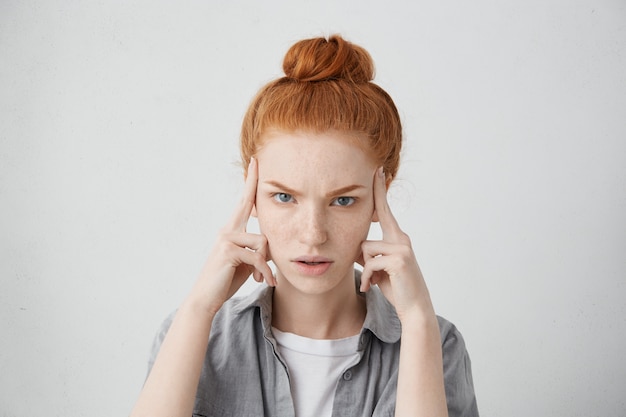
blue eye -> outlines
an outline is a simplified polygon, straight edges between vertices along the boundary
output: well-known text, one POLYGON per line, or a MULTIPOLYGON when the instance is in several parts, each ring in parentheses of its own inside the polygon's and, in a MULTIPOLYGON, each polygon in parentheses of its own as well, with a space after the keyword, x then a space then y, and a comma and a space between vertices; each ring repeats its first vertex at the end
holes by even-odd
POLYGON ((332 205, 338 206, 345 207, 349 206, 355 203, 355 198, 342 196, 337 198, 333 201, 332 205))
POLYGON ((291 202, 293 199, 292 195, 285 193, 277 193, 273 195, 273 197, 277 202, 286 203, 291 202))

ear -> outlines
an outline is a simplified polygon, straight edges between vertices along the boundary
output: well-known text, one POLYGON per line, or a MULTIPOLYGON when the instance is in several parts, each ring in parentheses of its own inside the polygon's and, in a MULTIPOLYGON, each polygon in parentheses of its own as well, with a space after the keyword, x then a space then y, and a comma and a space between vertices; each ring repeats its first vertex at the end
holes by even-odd
POLYGON ((374 222, 372 223, 379 222, 378 215, 377 216, 377 212, 375 209, 372 215, 372 220, 370 221, 374 222))
POLYGON ((256 207, 256 204, 254 204, 250 214, 251 217, 258 218, 256 207))

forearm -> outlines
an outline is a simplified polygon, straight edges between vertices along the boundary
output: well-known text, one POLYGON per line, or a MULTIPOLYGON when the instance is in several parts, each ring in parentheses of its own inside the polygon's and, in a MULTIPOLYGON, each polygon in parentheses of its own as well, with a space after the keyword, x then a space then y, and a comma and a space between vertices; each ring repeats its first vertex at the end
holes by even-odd
POLYGON ((147 416, 165 416, 169 417, 180 416, 189 417, 192 413, 193 406, 203 362, 205 358, 213 315, 188 300, 180 307, 164 340, 152 369, 148 377, 137 402, 131 414, 132 417, 147 416))
POLYGON ((436 317, 432 315, 416 315, 412 317, 404 317, 402 321, 402 331, 396 406, 396 416, 441 417, 448 417, 444 385, 442 353, 439 329, 436 317))

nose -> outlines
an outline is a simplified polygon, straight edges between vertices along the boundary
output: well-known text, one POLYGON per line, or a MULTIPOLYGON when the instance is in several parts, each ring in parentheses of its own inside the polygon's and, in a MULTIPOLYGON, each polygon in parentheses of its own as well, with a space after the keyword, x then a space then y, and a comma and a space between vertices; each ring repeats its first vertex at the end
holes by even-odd
POLYGON ((313 247, 321 245, 327 241, 327 220, 324 209, 316 207, 303 207, 300 211, 300 215, 298 219, 299 228, 298 235, 300 242, 308 246, 313 247))

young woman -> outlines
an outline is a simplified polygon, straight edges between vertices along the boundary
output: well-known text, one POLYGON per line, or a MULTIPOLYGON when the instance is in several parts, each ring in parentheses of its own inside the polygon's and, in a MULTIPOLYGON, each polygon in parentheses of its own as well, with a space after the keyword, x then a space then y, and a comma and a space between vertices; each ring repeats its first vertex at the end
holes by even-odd
POLYGON ((149 375, 132 415, 137 416, 407 416, 478 416, 469 360, 461 335, 452 324, 436 316, 408 236, 401 230, 387 204, 386 191, 397 172, 402 139, 399 115, 389 95, 373 82, 373 61, 364 49, 335 36, 298 41, 287 53, 283 65, 286 76, 264 86, 253 101, 243 121, 241 147, 246 179, 243 199, 217 241, 191 293, 158 335, 149 375), (231 298, 250 275, 263 285, 246 298, 231 298), (381 241, 366 240, 371 223, 379 221, 383 236, 381 241), (249 216, 257 216, 261 234, 245 232, 249 216), (274 273, 267 264, 270 260, 276 265, 274 273), (355 269, 355 263, 362 265, 362 273, 355 269))

